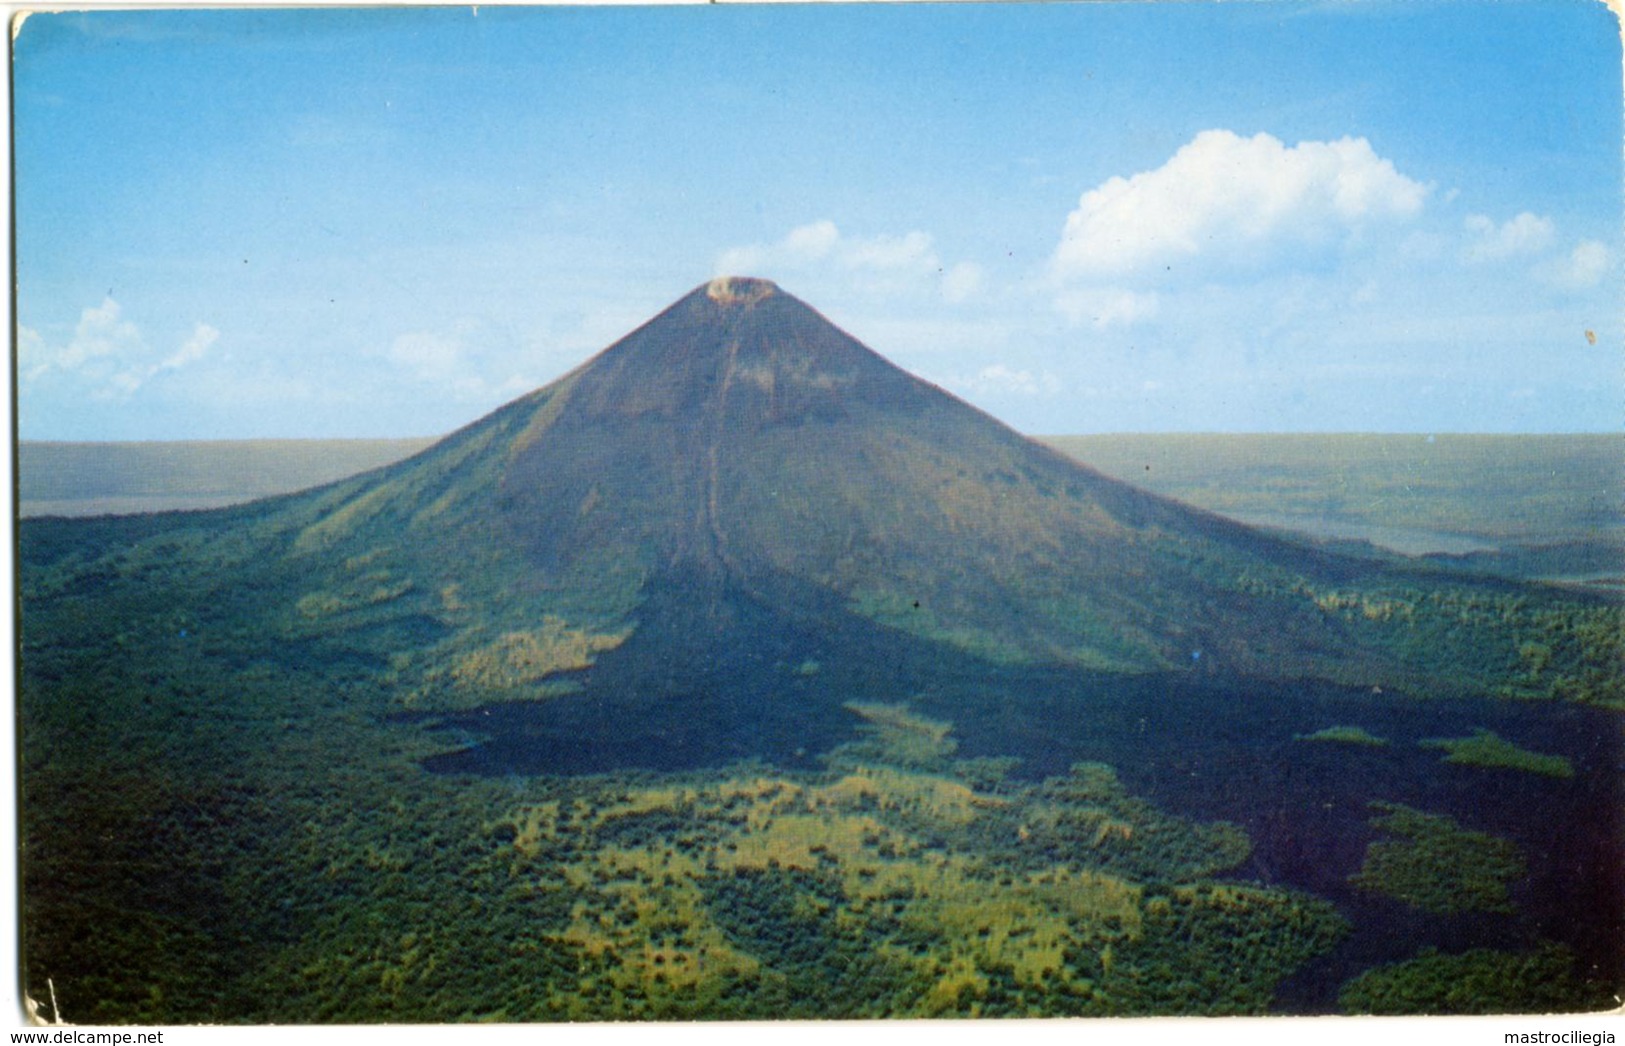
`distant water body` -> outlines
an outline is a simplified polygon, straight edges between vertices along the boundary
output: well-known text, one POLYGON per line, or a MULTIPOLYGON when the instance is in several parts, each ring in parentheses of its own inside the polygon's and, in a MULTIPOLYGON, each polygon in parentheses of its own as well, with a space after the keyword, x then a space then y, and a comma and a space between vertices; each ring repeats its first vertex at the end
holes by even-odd
POLYGON ((1465 555, 1477 552, 1496 552, 1500 545, 1468 535, 1353 521, 1317 516, 1264 512, 1231 512, 1228 516, 1250 526, 1299 534, 1322 540, 1365 542, 1406 556, 1445 555, 1465 555))
POLYGON ((23 442, 18 445, 18 508, 20 516, 85 516, 218 508, 321 485, 398 461, 432 444, 432 438, 404 439, 165 441, 115 443, 23 442))

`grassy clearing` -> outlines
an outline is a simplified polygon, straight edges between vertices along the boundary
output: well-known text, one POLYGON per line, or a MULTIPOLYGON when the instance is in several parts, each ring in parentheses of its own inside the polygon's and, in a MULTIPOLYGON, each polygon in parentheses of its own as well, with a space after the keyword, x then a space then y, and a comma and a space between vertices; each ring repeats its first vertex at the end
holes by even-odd
POLYGON ((1419 744, 1424 748, 1439 749, 1446 752, 1444 763, 1485 768, 1507 769, 1565 779, 1574 777, 1573 764, 1565 757, 1539 753, 1521 747, 1484 728, 1476 728, 1470 736, 1459 738, 1435 738, 1422 740, 1419 744))
POLYGON ((1373 827, 1396 838, 1374 840, 1367 849, 1362 867, 1350 880, 1361 889, 1382 893, 1415 907, 1442 915, 1464 912, 1509 913, 1514 910, 1507 888, 1527 871, 1522 856, 1513 844, 1488 834, 1467 830, 1451 818, 1390 803, 1373 803, 1372 807, 1384 813, 1371 821, 1373 827))
POLYGON ((1390 744, 1388 740, 1373 734, 1361 727, 1349 725, 1334 725, 1311 733, 1294 735, 1294 740, 1309 742, 1347 744, 1368 747, 1384 747, 1390 744))

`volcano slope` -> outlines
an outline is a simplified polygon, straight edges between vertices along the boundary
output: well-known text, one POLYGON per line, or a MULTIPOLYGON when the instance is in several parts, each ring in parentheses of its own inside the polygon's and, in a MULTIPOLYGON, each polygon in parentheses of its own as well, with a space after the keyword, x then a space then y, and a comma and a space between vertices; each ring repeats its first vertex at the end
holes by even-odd
POLYGON ((317 1020, 1258 1011, 1270 1006, 1277 984, 1344 932, 1329 904, 1298 893, 1211 880, 1246 861, 1251 842, 1237 825, 1191 823, 1128 796, 1108 767, 1089 764, 1039 782, 1009 776, 1012 760, 956 759, 951 717, 987 714, 937 699, 928 718, 901 702, 1036 670, 1105 680, 1220 679, 1276 686, 1304 680, 1417 694, 1554 699, 1619 708, 1618 606, 1594 597, 1396 567, 1296 545, 1131 488, 1063 458, 888 363, 769 282, 727 277, 702 286, 573 372, 391 467, 304 493, 218 511, 19 524, 20 699, 26 989, 41 999, 49 977, 77 1020, 317 1020), (520 709, 546 709, 552 726, 506 738, 529 755, 481 775, 477 730, 520 709), (427 774, 450 747, 474 756, 427 774), (1204 977, 1217 964, 1247 977, 1204 977))

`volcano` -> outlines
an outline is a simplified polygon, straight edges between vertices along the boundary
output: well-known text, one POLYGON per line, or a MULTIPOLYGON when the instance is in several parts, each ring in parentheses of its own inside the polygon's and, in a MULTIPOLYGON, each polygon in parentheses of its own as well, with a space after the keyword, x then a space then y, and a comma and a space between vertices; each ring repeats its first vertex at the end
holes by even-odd
MULTIPOLYGON (((1473 597, 1438 599, 1438 577, 1287 541, 1114 481, 1027 438, 876 354, 769 280, 724 276, 699 287, 572 372, 392 466, 312 491, 215 512, 174 514, 91 524, 131 544, 127 559, 162 560, 166 573, 193 576, 180 603, 200 618, 252 619, 283 659, 312 656, 383 668, 403 707, 459 709, 552 697, 575 689, 602 655, 659 634, 662 647, 637 659, 671 679, 690 666, 737 657, 742 621, 758 636, 864 634, 881 662, 889 639, 990 665, 1043 665, 1106 673, 1187 673, 1475 692, 1505 686, 1508 667, 1519 665, 1518 630, 1470 609, 1473 597)), ((54 561, 56 541, 25 527, 24 554, 54 561)), ((1504 595, 1515 586, 1455 579, 1452 590, 1504 595)), ((1605 681, 1613 666, 1581 668, 1605 681)))
POLYGON ((1429 584, 1376 564, 1288 542, 1119 483, 1037 444, 938 388, 900 370, 769 281, 727 276, 702 285, 577 369, 396 465, 318 490, 230 510, 126 522, 137 559, 183 535, 189 554, 167 564, 212 564, 196 614, 231 613, 256 618, 282 651, 383 666, 405 708, 454 709, 559 696, 608 653, 658 634, 670 645, 640 659, 671 678, 685 662, 728 660, 729 635, 747 619, 757 635, 844 634, 855 626, 883 649, 887 637, 992 665, 1041 664, 1112 673, 1170 672, 1335 680, 1366 685, 1489 686, 1508 654, 1484 660, 1426 628, 1388 596, 1371 596, 1369 586, 1429 584), (280 593, 243 606, 244 592, 280 593))
MULTIPOLYGON (((1278 880, 1377 915, 1296 988, 1293 1006, 1325 1010, 1342 979, 1431 943, 1509 947, 1554 934, 1618 984, 1617 721, 1583 703, 1623 706, 1617 603, 1593 595, 1453 574, 1291 542, 1135 489, 1062 457, 888 362, 769 281, 727 277, 699 287, 574 371, 394 465, 304 492, 212 511, 19 523, 19 714, 27 992, 105 1023, 928 1015, 1261 1012, 1308 957, 1327 954, 1346 927, 1328 902, 1274 888, 1278 880), (1376 830, 1423 832, 1442 866, 1385 878, 1363 851, 1376 830), (1488 880, 1493 923, 1396 912, 1416 879, 1430 905, 1488 880), (1463 780, 1409 740, 1475 752, 1481 767, 1541 767, 1542 783, 1463 780), (1531 861, 1528 916, 1505 917, 1516 851, 1410 801, 1517 837, 1531 861), (1561 703, 1410 700, 1438 694, 1561 699, 1561 703), (1107 762, 1176 814, 1129 794, 1107 762), (1374 910, 1356 881, 1401 899, 1374 910), (1206 882, 1231 868, 1253 885, 1206 882)), ((1561 980, 1562 991, 1494 1003, 1546 1010, 1606 1004, 1561 980)), ((1564 967, 1568 951, 1499 959, 1564 967)))
POLYGON ((1118 483, 1038 445, 941 390, 900 370, 769 281, 723 277, 698 288, 575 371, 397 466, 290 503, 280 514, 279 551, 324 585, 301 597, 308 617, 332 641, 355 626, 413 610, 451 628, 429 660, 463 662, 437 678, 456 688, 491 691, 455 701, 522 696, 527 684, 548 685, 548 665, 584 667, 593 648, 633 634, 663 607, 715 632, 749 605, 791 627, 824 629, 830 615, 848 615, 1000 663, 1041 661, 1115 671, 1345 671, 1360 652, 1339 648, 1338 629, 1306 599, 1270 597, 1307 580, 1326 586, 1370 568, 1288 544, 1118 483))

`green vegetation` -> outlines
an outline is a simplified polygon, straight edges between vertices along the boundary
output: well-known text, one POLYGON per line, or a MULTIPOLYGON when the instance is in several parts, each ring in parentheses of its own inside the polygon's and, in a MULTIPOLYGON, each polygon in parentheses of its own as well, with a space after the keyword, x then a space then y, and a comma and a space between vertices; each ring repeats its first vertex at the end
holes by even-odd
MULTIPOLYGON (((1062 662, 1091 670, 1133 672, 1181 669, 1200 648, 1204 663, 1247 674, 1309 676, 1402 690, 1565 700, 1625 709, 1625 655, 1620 604, 1581 594, 1386 569, 1358 572, 1103 490, 1015 441, 923 400, 920 432, 903 439, 884 415, 850 419, 878 482, 900 497, 874 500, 802 443, 807 431, 770 428, 739 449, 711 510, 728 514, 719 554, 770 565, 827 587, 859 616, 1000 665, 1062 662), (956 568, 970 554, 1007 564, 1000 579, 956 568), (785 532, 807 537, 787 547, 785 532)), ((420 709, 462 709, 490 700, 527 700, 568 691, 567 679, 504 685, 501 673, 457 672, 459 660, 503 656, 489 647, 551 615, 595 638, 626 634, 653 566, 673 554, 660 546, 695 518, 687 506, 656 499, 645 447, 627 462, 579 434, 559 433, 579 377, 520 400, 411 461, 307 495, 237 512, 255 523, 232 543, 272 559, 291 554, 311 581, 296 600, 303 635, 318 643, 365 641, 399 672, 403 702, 420 709), (385 621, 410 621, 415 642, 373 643, 385 621), (376 554, 373 567, 334 577, 333 565, 376 554), (428 554, 429 545, 470 551, 469 562, 428 554), (540 552, 526 532, 553 534, 540 552)), ((1623 531, 1591 482, 1619 463, 1612 438, 1283 437, 1089 437, 1087 459, 1110 472, 1177 495, 1222 511, 1260 508, 1479 537, 1492 544, 1578 542, 1623 531)), ((87 493, 136 497, 127 477, 209 498, 221 492, 219 462, 240 451, 255 465, 228 474, 286 477, 313 471, 326 453, 320 440, 287 444, 32 448, 23 457, 23 485, 50 483, 34 494, 71 495, 64 478, 80 473, 87 493), (56 471, 37 464, 48 451, 67 465, 56 471), (110 467, 126 451, 139 468, 110 467)), ((1625 554, 1625 538, 1610 554, 1570 565, 1588 576, 1625 554)), ((322 478, 355 463, 336 447, 322 478)), ((407 447, 361 445, 375 457, 407 447)), ((661 497, 701 496, 675 487, 661 497)))
POLYGON ((426 671, 424 684, 405 698, 406 707, 429 711, 451 711, 478 707, 495 702, 557 697, 574 692, 580 687, 572 681, 550 678, 562 673, 590 668, 599 653, 615 649, 630 635, 630 629, 614 633, 597 633, 568 626, 562 618, 545 614, 541 628, 504 633, 489 644, 476 647, 426 671))
POLYGON ((1111 767, 1098 763, 1077 763, 1067 777, 1048 779, 1039 791, 1023 829, 1029 834, 1023 838, 1028 847, 1053 849, 1052 839, 1086 841, 1100 866, 1139 878, 1187 880, 1214 875, 1246 862, 1252 845, 1242 828, 1226 822, 1195 824, 1163 814, 1149 803, 1128 794, 1111 767))
POLYGON ((1448 753, 1444 759, 1447 763, 1478 767, 1511 769, 1559 778, 1571 778, 1574 774, 1573 764, 1565 757, 1534 752, 1520 747, 1485 728, 1476 728, 1471 736, 1460 738, 1435 738, 1418 742, 1424 748, 1442 749, 1448 753))
POLYGON ((1525 875, 1525 864, 1516 847, 1501 838, 1465 829, 1449 817, 1423 812, 1397 804, 1373 803, 1372 808, 1386 812, 1371 821, 1374 828, 1401 838, 1374 841, 1368 846, 1361 870, 1350 878, 1361 889, 1379 892, 1426 911, 1444 914, 1476 911, 1507 914, 1513 911, 1507 885, 1525 875))
POLYGON ((1372 747, 1384 747, 1390 743, 1387 739, 1371 734, 1362 727, 1349 725, 1335 725, 1307 734, 1295 735, 1295 740, 1311 742, 1327 742, 1372 747))
POLYGON ((1531 952, 1517 953, 1479 948, 1459 954, 1446 954, 1427 948, 1413 959, 1368 970, 1344 984, 1338 999, 1343 1011, 1353 1014, 1392 1015, 1410 1014, 1459 1015, 1514 1012, 1557 1013, 1587 1012, 1614 1008, 1617 1003, 1607 985, 1582 980, 1577 976, 1575 956, 1563 946, 1548 943, 1531 952))
POLYGON ((865 721, 861 731, 866 740, 846 746, 841 756, 847 760, 869 759, 883 763, 922 769, 941 769, 957 748, 957 742, 949 737, 953 724, 927 718, 910 712, 905 704, 847 702, 844 707, 865 721))
POLYGON ((1032 660, 1031 654, 1020 646, 1003 639, 991 630, 973 627, 951 627, 942 623, 936 614, 920 602, 894 592, 876 591, 860 591, 853 596, 852 605, 853 612, 882 624, 930 641, 943 643, 973 654, 995 664, 1021 664, 1032 660))
POLYGON ((1351 650, 1368 650, 1377 658, 1334 666, 1334 678, 1353 669, 1351 683, 1385 663, 1392 682, 1422 693, 1480 696, 1486 693, 1517 700, 1561 700, 1625 710, 1625 607, 1599 598, 1576 596, 1553 590, 1442 577, 1426 588, 1414 578, 1373 579, 1359 586, 1324 586, 1309 582, 1257 576, 1242 579, 1242 588, 1250 593, 1307 600, 1326 622, 1336 622, 1351 650))
POLYGON ((748 763, 717 773, 505 780, 427 775, 415 763, 445 744, 425 727, 386 719, 397 699, 334 647, 304 646, 298 664, 237 661, 242 645, 196 607, 128 605, 116 634, 70 628, 72 610, 25 625, 24 778, 26 990, 41 997, 51 977, 67 1019, 90 1022, 331 1022, 1264 1012, 1279 981, 1340 938, 1345 925, 1328 903, 1287 891, 1215 882, 1208 878, 1246 858, 1247 837, 1234 826, 1187 823, 1127 794, 1109 768, 1092 763, 1040 784, 1011 782, 1009 759, 955 760, 951 726, 892 704, 854 703, 863 736, 828 755, 826 771, 791 774, 748 763))
MULTIPOLYGON (((570 918, 551 938, 575 950, 583 977, 554 989, 549 1005, 558 1016, 612 1018, 707 1016, 831 1017, 1261 1012, 1282 975, 1337 941, 1344 924, 1325 903, 1282 891, 1214 883, 1201 876, 1246 857, 1246 838, 1229 826, 1190 826, 1125 795, 1109 768, 1087 763, 1046 784, 981 793, 954 775, 960 767, 943 753, 948 727, 891 706, 855 706, 885 739, 859 741, 832 754, 830 773, 808 777, 758 770, 723 779, 665 779, 635 789, 604 781, 592 799, 519 808, 498 826, 497 837, 511 840, 510 870, 527 891, 570 888, 570 918), (932 740, 944 774, 870 761, 899 736, 932 740), (1160 872, 1157 878, 1133 879, 1118 870, 1131 865, 1160 872)), ((921 754, 910 741, 899 751, 916 764, 921 754)))

